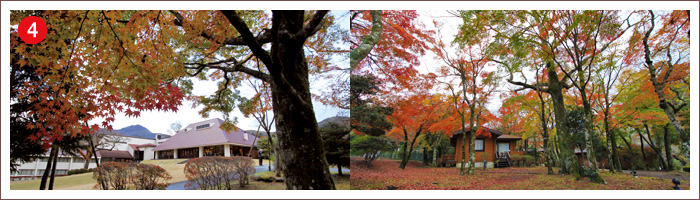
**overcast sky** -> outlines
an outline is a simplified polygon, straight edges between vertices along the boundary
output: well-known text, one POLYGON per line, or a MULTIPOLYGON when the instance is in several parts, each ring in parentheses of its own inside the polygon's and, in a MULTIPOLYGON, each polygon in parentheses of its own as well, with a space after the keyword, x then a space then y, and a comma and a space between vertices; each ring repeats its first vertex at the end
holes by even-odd
MULTIPOLYGON (((444 25, 440 29, 441 34, 435 37, 442 37, 442 40, 448 45, 453 41, 458 31, 459 25, 462 24, 462 18, 457 17, 447 12, 447 10, 417 10, 420 16, 420 20, 425 24, 427 29, 436 30, 433 21, 434 20, 444 25)), ((438 73, 438 69, 446 64, 438 58, 436 56, 432 51, 426 51, 426 55, 421 57, 421 64, 418 69, 422 73, 427 73, 429 72, 438 73)), ((501 92, 509 90, 510 85, 504 82, 504 84, 500 84, 497 90, 499 91, 491 97, 487 105, 487 109, 494 114, 498 114, 498 109, 502 106, 502 101, 499 97, 501 92)), ((456 55, 454 47, 448 47, 446 50, 450 52, 450 56, 454 57, 456 55)), ((497 71, 496 67, 486 70, 488 71, 497 71)), ((446 95, 447 91, 435 91, 446 95)), ((457 81, 452 84, 459 84, 457 81)), ((441 86, 442 89, 445 86, 441 86)))
MULTIPOLYGON (((184 127, 192 123, 214 118, 224 118, 220 112, 211 112, 208 118, 204 118, 197 112, 203 109, 203 105, 192 109, 192 102, 188 101, 183 101, 183 105, 179 106, 177 112, 161 112, 157 111, 147 112, 141 112, 141 116, 136 118, 130 117, 126 117, 124 113, 117 113, 115 120, 112 124, 114 130, 120 129, 129 126, 139 124, 145 127, 154 133, 163 133, 167 134, 170 129, 170 124, 180 121, 184 127)), ((349 111, 333 106, 326 106, 319 102, 314 100, 313 105, 317 121, 321 121, 326 118, 333 117, 338 115, 349 116, 349 111)), ((193 95, 210 95, 214 94, 218 87, 216 81, 204 81, 194 80, 194 86, 193 95)), ((237 117, 238 121, 237 126, 245 130, 256 130, 258 127, 258 122, 253 118, 245 118, 237 107, 230 116, 237 117)), ((311 81, 311 91, 316 94, 320 94, 320 90, 328 86, 330 82, 314 77, 310 77, 311 81)), ((335 15, 338 23, 349 31, 349 16, 345 15, 348 11, 333 11, 329 14, 335 15)), ((246 86, 238 88, 243 96, 250 98, 255 94, 251 87, 246 86)), ((336 58, 332 60, 339 66, 345 66, 349 65, 347 59, 336 58)), ((98 123, 94 121, 91 123, 98 123)))

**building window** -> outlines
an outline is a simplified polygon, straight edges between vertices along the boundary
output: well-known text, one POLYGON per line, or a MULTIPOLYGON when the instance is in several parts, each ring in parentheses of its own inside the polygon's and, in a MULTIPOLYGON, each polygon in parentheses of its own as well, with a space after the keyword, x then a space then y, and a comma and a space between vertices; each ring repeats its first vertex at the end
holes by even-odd
POLYGON ((475 151, 484 151, 484 140, 482 139, 476 139, 475 142, 475 151))
POLYGON ((163 151, 158 151, 158 158, 161 159, 170 159, 174 158, 173 151, 174 150, 167 150, 163 151))
POLYGON ((198 130, 210 127, 210 124, 206 124, 202 125, 196 126, 196 130, 198 130))
POLYGON ((232 146, 231 145, 230 151, 230 155, 233 156, 247 156, 250 149, 250 147, 232 146))
POLYGON ((56 175, 66 175, 67 174, 67 170, 56 170, 56 175))
MULTIPOLYGON (((32 172, 35 170, 21 170, 20 176, 21 175, 32 175, 32 172)), ((44 170, 37 170, 35 175, 44 175, 42 174, 46 171, 44 170)))
POLYGON ((62 158, 58 158, 58 162, 66 162, 66 163, 70 162, 70 158, 60 157, 62 158))
POLYGON ((242 135, 244 136, 244 140, 248 140, 248 135, 249 134, 245 133, 242 135))
POLYGON ((204 156, 224 156, 224 146, 222 145, 218 145, 220 146, 211 146, 203 147, 203 151, 204 156))
POLYGON ((178 158, 195 158, 199 157, 199 148, 197 147, 193 147, 195 148, 178 149, 177 155, 178 153, 178 158))

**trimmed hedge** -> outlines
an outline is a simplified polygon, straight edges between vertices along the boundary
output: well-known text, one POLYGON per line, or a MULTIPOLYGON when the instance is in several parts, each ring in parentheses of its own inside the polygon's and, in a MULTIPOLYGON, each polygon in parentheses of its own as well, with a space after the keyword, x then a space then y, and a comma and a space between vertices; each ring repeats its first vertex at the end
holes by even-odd
POLYGON ((96 168, 85 169, 83 168, 79 168, 81 169, 76 169, 67 171, 67 175, 80 174, 89 172, 93 172, 95 169, 96 168))

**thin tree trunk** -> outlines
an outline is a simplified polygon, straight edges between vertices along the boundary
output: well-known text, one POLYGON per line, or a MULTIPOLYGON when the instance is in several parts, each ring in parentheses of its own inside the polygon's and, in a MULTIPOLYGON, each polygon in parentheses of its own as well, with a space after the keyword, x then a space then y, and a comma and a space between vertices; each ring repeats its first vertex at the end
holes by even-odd
POLYGON ((337 165, 338 175, 340 176, 344 175, 342 173, 342 170, 341 165, 337 165))
POLYGON ((408 134, 405 128, 403 129, 406 142, 404 144, 404 157, 401 163, 399 168, 404 169, 405 169, 405 167, 410 158, 413 148, 413 146, 416 140, 420 135, 422 130, 422 125, 421 125, 416 133, 414 137, 410 143, 409 143, 408 139, 408 134), (407 149, 407 144, 408 146, 408 152, 407 149))
POLYGON ((663 171, 667 169, 666 162, 660 149, 653 143, 649 128, 647 124, 644 124, 645 128, 648 138, 648 140, 647 141, 646 138, 642 137, 642 139, 645 139, 648 144, 657 155, 657 156, 660 160, 659 161, 663 171))
POLYGON ((56 168, 58 159, 59 161, 58 154, 59 150, 61 150, 56 147, 57 151, 56 150, 53 156, 54 157, 52 166, 51 170, 50 179, 49 183, 48 190, 53 190, 54 183, 56 174, 56 168))
POLYGON ((645 151, 644 150, 644 143, 643 136, 641 132, 638 132, 638 134, 640 138, 640 144, 641 142, 640 148, 644 162, 645 169, 648 170, 649 170, 648 162, 645 151))
POLYGON ((54 153, 56 150, 56 148, 52 148, 47 159, 47 163, 43 174, 40 182, 40 186, 39 190, 45 190, 46 188, 47 180, 49 176, 50 171, 54 157, 53 158, 54 153))
POLYGON ((636 165, 633 163, 637 163, 637 158, 634 154, 634 151, 631 145, 625 138, 621 136, 621 138, 628 148, 629 153, 631 154, 630 157, 632 159, 632 163, 630 167, 632 170, 636 170, 636 165))

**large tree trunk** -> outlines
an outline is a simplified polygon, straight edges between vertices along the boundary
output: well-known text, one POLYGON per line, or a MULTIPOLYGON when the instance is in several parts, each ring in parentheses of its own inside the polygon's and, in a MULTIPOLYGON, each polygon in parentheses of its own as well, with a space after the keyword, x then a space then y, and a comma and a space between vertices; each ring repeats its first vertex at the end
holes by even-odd
POLYGON ((574 151, 568 126, 566 125, 567 119, 567 112, 565 108, 562 91, 563 86, 558 77, 556 69, 551 63, 551 61, 547 63, 547 70, 549 82, 549 92, 552 98, 555 117, 555 124, 557 131, 557 135, 561 137, 562 141, 558 142, 560 153, 560 173, 573 175, 577 180, 580 179, 581 174, 580 173, 581 169, 574 151))
MULTIPOLYGON (((58 150, 56 150, 53 156, 54 157, 53 162, 51 169, 50 180, 48 190, 53 190, 54 183, 56 174, 56 168, 58 159, 59 161, 58 154, 58 150)), ((58 149, 57 147, 56 149, 58 149)))
MULTIPOLYGON (((592 164, 587 170, 590 177, 591 181, 598 183, 606 183, 600 174, 599 175, 597 161, 595 154, 595 150, 592 143, 592 139, 593 127, 592 123, 594 118, 591 110, 591 106, 589 102, 587 97, 586 88, 583 83, 580 89, 579 87, 579 91, 582 99, 582 103, 584 108, 584 112, 586 120, 584 123, 586 129, 585 134, 585 138, 586 148, 588 152, 586 153, 588 162, 592 164)), ((585 78, 583 78, 583 71, 579 71, 579 77, 582 83, 585 82, 585 78)))
POLYGON ((49 157, 48 157, 46 166, 40 182, 40 186, 39 190, 45 190, 46 188, 47 179, 48 179, 50 171, 52 164, 53 159, 55 159, 53 155, 56 150, 56 148, 52 148, 49 154, 49 157))
POLYGON ((286 188, 291 190, 306 189, 318 189, 322 190, 335 189, 334 183, 331 178, 328 164, 325 156, 323 142, 320 136, 312 103, 308 77, 309 69, 303 49, 303 41, 289 39, 290 35, 301 31, 304 25, 304 11, 280 11, 273 13, 273 40, 270 57, 279 61, 279 69, 275 66, 267 66, 272 76, 274 81, 270 81, 270 85, 273 102, 273 107, 278 137, 278 144, 280 148, 279 157, 284 166, 283 170, 286 188), (276 44, 275 40, 279 40, 276 44))
POLYGON ((671 124, 666 124, 666 126, 664 126, 664 145, 667 162, 667 167, 668 165, 667 171, 672 171, 674 170, 673 165, 673 160, 671 146, 669 130, 669 125, 671 124))

